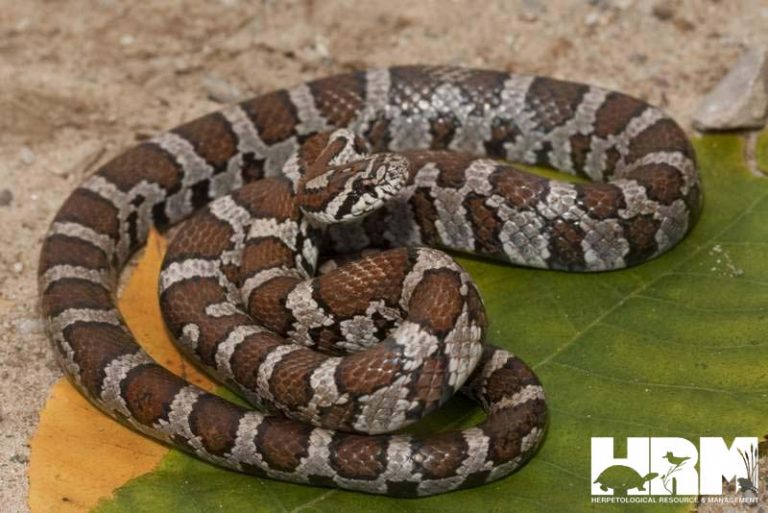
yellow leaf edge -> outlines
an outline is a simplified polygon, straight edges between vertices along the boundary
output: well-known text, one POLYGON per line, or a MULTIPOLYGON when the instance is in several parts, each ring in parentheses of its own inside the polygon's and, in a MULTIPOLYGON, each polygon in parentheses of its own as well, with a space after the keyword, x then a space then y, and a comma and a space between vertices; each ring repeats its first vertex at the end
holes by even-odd
MULTIPOLYGON (((30 458, 28 470, 29 487, 28 500, 31 513, 47 513, 53 511, 64 513, 88 512, 102 499, 111 496, 115 490, 130 480, 153 470, 168 452, 168 448, 121 425, 103 414, 81 396, 68 380, 62 378, 53 386, 41 411, 37 429, 30 440, 30 458)), ((149 235, 147 245, 118 300, 118 306, 127 324, 142 346, 154 359, 176 374, 207 390, 213 390, 216 385, 184 359, 173 343, 162 320, 157 293, 157 282, 163 256, 167 247, 167 240, 153 230, 149 235)))

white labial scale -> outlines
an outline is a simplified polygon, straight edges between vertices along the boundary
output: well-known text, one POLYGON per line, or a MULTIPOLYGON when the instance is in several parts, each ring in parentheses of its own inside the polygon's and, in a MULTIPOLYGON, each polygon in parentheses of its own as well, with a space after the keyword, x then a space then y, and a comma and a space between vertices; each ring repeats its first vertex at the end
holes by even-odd
MULTIPOLYGON (((307 211, 306 215, 320 223, 327 224, 332 224, 338 221, 340 217, 338 213, 340 209, 349 198, 357 195, 356 184, 360 181, 354 178, 345 181, 343 190, 330 199, 321 210, 313 211, 307 211)), ((352 212, 360 212, 371 199, 368 194, 362 194, 352 208, 352 212)), ((372 170, 373 160, 367 162, 366 169, 360 174, 364 176, 370 176, 372 170)))
POLYGON ((132 414, 129 410, 122 396, 121 384, 131 370, 141 365, 153 363, 150 357, 143 351, 139 350, 138 352, 119 356, 105 367, 104 372, 105 376, 101 386, 102 390, 100 398, 104 407, 113 412, 118 412, 125 417, 130 417, 132 414))

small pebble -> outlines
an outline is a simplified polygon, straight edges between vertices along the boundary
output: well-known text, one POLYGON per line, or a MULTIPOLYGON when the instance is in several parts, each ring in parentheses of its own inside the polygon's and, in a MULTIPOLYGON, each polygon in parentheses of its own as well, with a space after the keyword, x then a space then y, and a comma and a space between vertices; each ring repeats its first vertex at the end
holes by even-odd
POLYGON ((534 22, 547 13, 547 6, 538 0, 523 0, 521 3, 521 10, 519 16, 522 21, 530 22, 534 22))
POLYGON ((22 272, 24 268, 23 263, 19 262, 15 262, 12 267, 13 272, 18 274, 22 272))
POLYGON ((21 19, 16 23, 15 30, 19 33, 26 31, 31 25, 31 19, 26 17, 21 19))
POLYGON ((39 334, 44 332, 44 325, 41 319, 33 318, 22 318, 15 321, 15 327, 17 332, 21 335, 26 335, 39 334))
POLYGON ((19 157, 23 164, 30 165, 34 163, 36 159, 35 153, 27 146, 23 146, 20 150, 19 157))
POLYGON ((754 128, 760 128, 765 125, 768 112, 768 47, 757 47, 747 51, 728 72, 725 76, 702 100, 695 112, 693 119, 695 127, 700 130, 716 130, 754 128))
POLYGON ((667 1, 663 1, 658 3, 652 8, 652 12, 653 16, 660 20, 665 21, 672 19, 675 15, 675 11, 674 7, 671 2, 667 1))
POLYGON ((586 26, 591 27, 597 25, 600 20, 600 15, 598 12, 594 11, 586 14, 584 18, 584 22, 586 26))
POLYGON ((122 46, 128 46, 132 45, 135 41, 135 37, 133 35, 129 34, 125 34, 121 36, 119 41, 122 46))
POLYGON ((16 463, 25 464, 29 461, 27 456, 17 453, 10 458, 10 461, 16 463))
POLYGON ((207 75, 202 80, 202 85, 211 100, 221 103, 232 103, 242 98, 242 92, 236 87, 231 84, 227 81, 219 77, 212 75, 207 75))
POLYGON ((8 189, 4 189, 0 190, 0 207, 9 206, 13 199, 13 193, 8 189))

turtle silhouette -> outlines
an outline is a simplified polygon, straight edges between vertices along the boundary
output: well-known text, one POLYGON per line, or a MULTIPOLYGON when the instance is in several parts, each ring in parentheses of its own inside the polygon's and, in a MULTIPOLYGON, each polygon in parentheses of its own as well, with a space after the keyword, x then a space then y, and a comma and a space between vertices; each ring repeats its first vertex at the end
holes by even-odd
POLYGON ((658 476, 658 474, 652 472, 642 476, 635 470, 630 467, 622 465, 614 465, 605 469, 594 482, 600 484, 600 488, 604 491, 612 489, 615 495, 626 495, 628 490, 637 488, 640 491, 645 491, 644 484, 658 476))

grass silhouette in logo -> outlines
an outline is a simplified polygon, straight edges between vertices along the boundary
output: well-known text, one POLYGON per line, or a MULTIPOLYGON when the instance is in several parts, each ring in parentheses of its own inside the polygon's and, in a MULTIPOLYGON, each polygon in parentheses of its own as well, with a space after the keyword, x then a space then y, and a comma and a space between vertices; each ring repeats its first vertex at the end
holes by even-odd
POLYGON ((652 472, 642 476, 632 468, 624 465, 614 465, 605 469, 598 477, 595 481, 603 491, 613 490, 614 495, 627 495, 627 491, 631 489, 636 489, 639 491, 645 491, 645 483, 655 478, 658 474, 652 472))
POLYGON ((758 458, 758 448, 754 445, 752 445, 749 451, 738 450, 744 464, 748 478, 738 478, 739 490, 744 494, 757 495, 758 492, 756 484, 758 480, 758 470, 757 466, 758 458))

